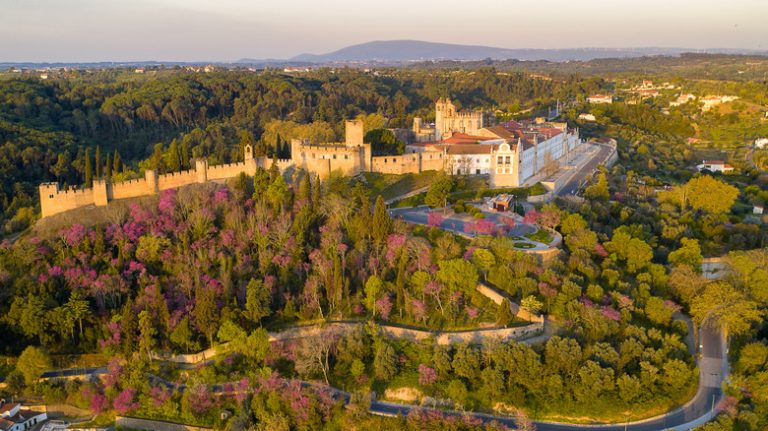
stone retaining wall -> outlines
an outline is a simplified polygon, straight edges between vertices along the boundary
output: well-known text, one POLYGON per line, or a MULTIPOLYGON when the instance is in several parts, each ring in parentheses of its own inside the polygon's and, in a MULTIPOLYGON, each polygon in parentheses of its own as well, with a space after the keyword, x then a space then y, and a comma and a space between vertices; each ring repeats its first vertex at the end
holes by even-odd
POLYGON ((195 426, 191 425, 162 421, 127 417, 117 416, 115 419, 115 423, 117 427, 137 430, 160 431, 212 431, 213 428, 195 426))

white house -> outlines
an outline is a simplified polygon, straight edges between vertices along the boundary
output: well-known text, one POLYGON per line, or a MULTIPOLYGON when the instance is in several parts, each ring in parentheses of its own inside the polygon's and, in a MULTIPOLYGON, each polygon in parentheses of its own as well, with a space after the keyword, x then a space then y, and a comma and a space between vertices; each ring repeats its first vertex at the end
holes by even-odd
POLYGON ((596 94, 588 97, 587 100, 590 104, 611 104, 613 100, 611 95, 600 94, 596 94))
POLYGON ((719 172, 725 174, 733 172, 734 168, 730 165, 721 160, 703 160, 701 164, 697 165, 697 170, 700 171, 707 170, 711 172, 719 172))
POLYGON ((0 406, 0 431, 21 431, 29 429, 33 427, 37 424, 47 420, 47 413, 35 411, 24 408, 18 403, 3 403, 0 406))
POLYGON ((762 149, 766 148, 767 145, 768 147, 768 138, 759 138, 761 139, 756 139, 754 144, 755 146, 755 148, 762 149))
POLYGON ((740 98, 737 96, 723 95, 725 96, 716 95, 714 96, 708 96, 701 99, 701 101, 703 104, 702 110, 706 111, 710 110, 716 106, 725 103, 731 102, 740 98))
POLYGON ((596 121, 596 117, 592 114, 587 113, 583 113, 578 116, 579 121, 580 120, 586 121, 591 122, 592 122, 596 121))
POLYGON ((680 94, 675 101, 670 102, 670 107, 673 107, 682 105, 689 102, 689 101, 696 100, 696 96, 692 95, 694 94, 686 93, 688 94, 680 94))

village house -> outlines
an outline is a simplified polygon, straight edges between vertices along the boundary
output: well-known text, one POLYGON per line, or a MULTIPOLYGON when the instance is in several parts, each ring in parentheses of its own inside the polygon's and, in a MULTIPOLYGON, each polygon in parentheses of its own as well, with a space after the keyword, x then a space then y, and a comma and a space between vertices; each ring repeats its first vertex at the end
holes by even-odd
POLYGON ((670 102, 669 106, 672 107, 680 106, 693 100, 696 100, 696 96, 692 95, 694 94, 686 93, 688 94, 680 94, 675 100, 675 101, 670 102))
POLYGON ((600 94, 596 94, 588 97, 587 100, 590 104, 610 104, 614 101, 611 95, 600 94))
POLYGON ((703 104, 702 111, 707 111, 721 104, 731 102, 736 100, 740 97, 736 96, 722 96, 716 95, 718 96, 708 96, 700 99, 703 104))
POLYGON ((721 160, 703 160, 701 164, 697 165, 697 170, 700 172, 706 170, 714 173, 717 172, 725 174, 734 172, 734 167, 728 164, 721 160))
POLYGON ((20 403, 6 403, 4 399, 0 405, 0 431, 21 431, 29 429, 33 427, 37 424, 47 420, 47 412, 34 411, 23 407, 20 403))

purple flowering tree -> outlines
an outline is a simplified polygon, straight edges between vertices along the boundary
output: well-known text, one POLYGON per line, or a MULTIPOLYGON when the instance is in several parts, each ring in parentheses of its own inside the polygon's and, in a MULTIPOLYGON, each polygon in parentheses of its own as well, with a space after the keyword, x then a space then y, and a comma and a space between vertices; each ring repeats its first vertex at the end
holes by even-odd
POLYGON ((113 401, 113 407, 117 413, 123 415, 140 407, 140 404, 134 400, 136 394, 136 390, 132 388, 127 388, 122 391, 117 395, 113 401))
POLYGON ((431 386, 437 379, 437 375, 436 371, 432 368, 422 363, 418 367, 419 376, 418 380, 420 385, 427 386, 431 386))

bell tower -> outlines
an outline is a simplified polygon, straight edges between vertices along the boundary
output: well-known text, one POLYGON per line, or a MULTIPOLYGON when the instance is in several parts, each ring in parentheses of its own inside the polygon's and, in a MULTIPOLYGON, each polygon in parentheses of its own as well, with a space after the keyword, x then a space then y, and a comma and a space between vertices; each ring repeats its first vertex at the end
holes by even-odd
POLYGON ((247 162, 253 159, 253 148, 250 144, 246 144, 244 148, 244 160, 247 162))

